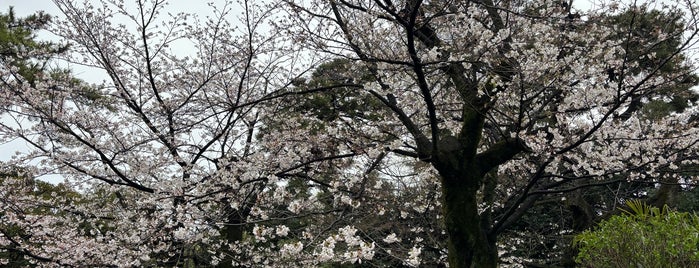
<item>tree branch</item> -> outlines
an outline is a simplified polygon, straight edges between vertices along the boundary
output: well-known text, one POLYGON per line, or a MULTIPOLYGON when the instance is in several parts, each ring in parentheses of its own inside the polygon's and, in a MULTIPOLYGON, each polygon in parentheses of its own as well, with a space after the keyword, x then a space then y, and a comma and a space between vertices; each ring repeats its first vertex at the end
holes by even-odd
POLYGON ((491 146, 487 151, 480 153, 476 156, 476 166, 480 168, 480 173, 484 175, 494 168, 510 160, 517 154, 521 152, 531 152, 522 139, 517 138, 515 139, 506 139, 491 146))

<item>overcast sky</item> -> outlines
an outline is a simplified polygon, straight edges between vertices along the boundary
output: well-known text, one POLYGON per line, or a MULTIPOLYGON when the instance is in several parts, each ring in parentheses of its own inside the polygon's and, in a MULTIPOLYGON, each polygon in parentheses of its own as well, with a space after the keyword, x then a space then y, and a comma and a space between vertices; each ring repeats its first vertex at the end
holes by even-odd
POLYGON ((58 10, 51 0, 0 0, 0 11, 6 12, 9 7, 13 6, 17 15, 24 16, 34 13, 39 10, 43 10, 50 14, 57 14, 58 10))
MULTIPOLYGON (((11 6, 14 6, 18 15, 27 15, 35 12, 41 10, 53 15, 58 15, 59 11, 51 0, 0 0, 0 10, 5 11, 11 6)), ((205 14, 209 12, 211 8, 206 4, 212 0, 175 0, 169 2, 170 7, 178 11, 183 11, 201 14, 205 14)), ((220 1, 212 1, 216 3, 220 1)), ((83 1, 81 0, 77 2, 83 1)))

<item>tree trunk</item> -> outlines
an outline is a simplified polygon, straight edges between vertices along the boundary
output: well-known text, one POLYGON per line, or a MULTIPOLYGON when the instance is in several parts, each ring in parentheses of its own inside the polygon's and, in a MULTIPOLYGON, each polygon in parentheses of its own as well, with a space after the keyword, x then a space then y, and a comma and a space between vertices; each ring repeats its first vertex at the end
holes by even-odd
MULTIPOLYGON (((591 205, 587 202, 583 196, 582 191, 579 189, 566 195, 567 205, 568 210, 572 213, 572 221, 573 234, 576 235, 590 228, 595 225, 596 216, 591 205)), ((573 245, 571 236, 568 246, 564 250, 561 259, 561 265, 564 267, 569 267, 571 268, 576 266, 575 258, 579 252, 577 247, 573 245)), ((573 185, 575 186, 579 186, 579 182, 573 185)))
POLYGON ((442 189, 443 215, 449 239, 448 244, 448 257, 449 267, 457 268, 474 267, 482 268, 497 267, 498 256, 494 237, 489 237, 481 224, 481 220, 478 210, 478 199, 477 195, 478 187, 478 182, 483 178, 476 178, 477 174, 459 174, 456 172, 451 172, 453 176, 443 176, 442 185, 442 189))
POLYGON ((682 189, 677 178, 666 178, 661 181, 661 185, 658 189, 656 193, 647 200, 647 204, 655 207, 662 208, 666 205, 670 207, 676 207, 678 197, 682 189))
MULTIPOLYGON (((252 207, 252 204, 246 203, 239 209, 232 208, 229 204, 225 204, 226 206, 227 222, 226 220, 227 225, 221 230, 225 238, 229 243, 234 244, 238 241, 242 241, 245 229, 245 221, 250 212, 250 208, 252 207)), ((234 259, 232 255, 229 255, 221 261, 217 267, 227 268, 242 267, 239 265, 233 265, 234 259)))

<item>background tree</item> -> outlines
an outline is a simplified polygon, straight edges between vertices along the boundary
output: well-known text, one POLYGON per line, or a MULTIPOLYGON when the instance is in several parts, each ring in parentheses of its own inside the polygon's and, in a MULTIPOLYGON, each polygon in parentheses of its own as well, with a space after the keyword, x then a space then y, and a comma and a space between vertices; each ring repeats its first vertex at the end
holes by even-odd
POLYGON ((6 14, 0 15, 0 60, 2 60, 4 65, 18 68, 17 74, 21 76, 28 81, 32 82, 36 80, 35 75, 43 72, 46 67, 47 59, 53 55, 64 52, 68 46, 50 42, 36 40, 36 36, 34 32, 45 28, 50 21, 50 16, 42 12, 23 18, 17 18, 11 6, 6 14))
MULTIPOLYGON (((391 135, 391 131, 397 124, 390 122, 390 111, 368 92, 359 90, 357 84, 369 79, 365 70, 355 68, 350 60, 334 59, 318 66, 307 79, 295 81, 295 86, 302 90, 332 88, 304 95, 293 95, 271 104, 281 110, 263 121, 265 126, 260 135, 279 135, 299 139, 299 146, 310 146, 310 157, 319 163, 294 174, 295 179, 285 186, 287 190, 308 192, 307 196, 295 196, 305 199, 311 198, 335 210, 330 213, 316 208, 312 220, 303 222, 300 226, 325 229, 334 225, 351 225, 364 238, 374 243, 375 248, 371 259, 362 260, 362 265, 399 267, 404 266, 438 267, 446 259, 444 228, 440 221, 436 221, 440 212, 438 186, 435 174, 426 166, 408 162, 385 153, 381 146, 387 144, 400 144, 401 140, 391 135), (355 158, 349 162, 329 158, 347 151, 355 158), (360 175, 346 170, 356 165, 365 168, 360 175), (359 120, 367 125, 356 128, 359 120)), ((340 265, 349 261, 338 248, 323 248, 321 257, 328 264, 340 265)), ((311 213, 314 208, 305 208, 311 213)))
MULTIPOLYGON (((682 189, 688 187, 680 187, 685 178, 691 177, 692 165, 687 165, 674 170, 666 168, 662 171, 670 174, 664 181, 650 180, 641 180, 627 181, 623 175, 612 176, 602 181, 597 181, 591 186, 582 183, 568 191, 538 200, 539 204, 520 219, 506 235, 505 241, 511 241, 517 245, 517 249, 507 254, 548 265, 557 264, 562 261, 564 265, 574 266, 574 252, 564 253, 565 258, 559 261, 558 257, 566 251, 560 250, 569 246, 572 235, 562 235, 576 233, 591 227, 597 222, 619 212, 616 208, 624 205, 624 200, 639 198, 647 198, 649 202, 658 207, 666 205, 676 207, 678 199, 682 199, 682 189)), ((613 27, 632 30, 610 37, 617 40, 632 40, 629 44, 629 59, 638 65, 628 71, 637 74, 658 68, 657 63, 647 60, 649 55, 667 55, 681 45, 681 36, 677 34, 683 29, 682 14, 676 13, 665 13, 643 5, 637 9, 621 10, 618 14, 608 15, 601 20, 613 27), (647 42, 655 45, 647 48, 638 44, 647 42), (661 42, 660 37, 668 37, 667 42, 661 42)), ((619 116, 624 119, 635 113, 646 120, 658 120, 674 112, 681 112, 696 101, 696 93, 689 88, 696 86, 697 78, 690 67, 683 63, 683 55, 661 67, 659 71, 678 76, 679 83, 647 94, 635 96, 632 104, 619 116)))

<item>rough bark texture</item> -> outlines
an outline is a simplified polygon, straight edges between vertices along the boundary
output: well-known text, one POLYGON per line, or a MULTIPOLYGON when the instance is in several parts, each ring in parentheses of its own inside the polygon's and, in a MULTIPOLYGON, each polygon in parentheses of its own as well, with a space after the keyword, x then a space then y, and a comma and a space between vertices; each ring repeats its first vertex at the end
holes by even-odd
MULTIPOLYGON (((475 150, 465 150, 470 147, 463 142, 478 142, 477 134, 472 134, 471 138, 458 140, 451 136, 444 137, 439 143, 438 150, 433 164, 439 172, 442 180, 442 200, 444 221, 449 238, 448 245, 448 254, 449 267, 497 267, 498 259, 495 236, 489 234, 490 222, 484 222, 478 210, 479 199, 478 192, 482 185, 486 174, 490 169, 490 165, 482 165, 482 158, 489 158, 496 154, 505 158, 514 152, 495 150, 490 150, 479 155, 475 155, 475 150)), ((490 164, 496 165, 497 161, 490 164)), ((480 131, 477 127, 475 130, 480 131)), ((501 148, 497 146, 493 148, 501 148)))
POLYGON ((495 246, 495 242, 493 238, 488 237, 487 230, 483 229, 480 223, 481 219, 478 211, 477 188, 462 182, 481 179, 471 177, 478 174, 448 174, 454 177, 443 174, 444 179, 443 186, 443 209, 445 225, 449 236, 448 246, 449 254, 448 258, 450 267, 497 267, 497 250, 495 246))

